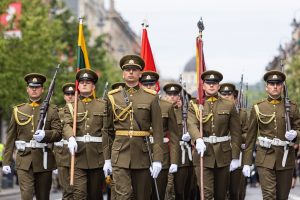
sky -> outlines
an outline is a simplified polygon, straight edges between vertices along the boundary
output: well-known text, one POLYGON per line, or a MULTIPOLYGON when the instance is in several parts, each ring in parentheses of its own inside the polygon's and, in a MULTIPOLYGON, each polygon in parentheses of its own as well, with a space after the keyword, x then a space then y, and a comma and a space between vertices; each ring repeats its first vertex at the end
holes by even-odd
POLYGON ((154 56, 156 66, 162 78, 169 78, 178 79, 179 75, 183 70, 185 65, 195 54, 195 39, 198 33, 197 23, 202 16, 205 28, 203 33, 204 49, 206 64, 207 68, 220 71, 224 76, 224 81, 238 82, 243 72, 245 82, 252 84, 261 81, 267 65, 278 53, 279 44, 283 44, 291 39, 291 34, 292 30, 291 23, 293 18, 300 20, 300 0, 220 0, 115 0, 115 8, 122 15, 125 20, 129 22, 129 26, 140 36, 142 31, 141 24, 145 18, 149 22, 148 35, 154 56))

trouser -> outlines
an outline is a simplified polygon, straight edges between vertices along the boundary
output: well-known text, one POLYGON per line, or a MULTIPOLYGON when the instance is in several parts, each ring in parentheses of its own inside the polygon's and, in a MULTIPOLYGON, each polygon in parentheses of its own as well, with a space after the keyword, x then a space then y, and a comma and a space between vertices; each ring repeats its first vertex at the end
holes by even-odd
POLYGON ((62 200, 73 200, 73 188, 74 187, 70 186, 70 168, 68 167, 58 167, 58 171, 59 181, 63 190, 62 200))
POLYGON ((242 175, 241 181, 240 192, 239 198, 240 200, 244 200, 246 195, 247 182, 247 178, 242 175))
POLYGON ((257 167, 258 173, 260 178, 260 182, 262 190, 263 199, 266 200, 287 200, 288 198, 291 187, 293 173, 293 169, 279 170, 270 169, 262 167, 257 167))
POLYGON ((225 166, 227 167, 214 168, 210 168, 204 167, 203 171, 204 173, 204 199, 209 199, 207 200, 213 199, 218 200, 222 200, 226 199, 226 194, 228 189, 230 172, 229 174, 229 166, 225 166))
POLYGON ((168 180, 166 190, 166 194, 164 199, 167 200, 171 200, 175 199, 174 183, 174 174, 169 174, 168 176, 168 180))
POLYGON ((150 200, 151 198, 151 193, 152 191, 151 186, 152 182, 151 179, 150 171, 147 167, 147 169, 130 169, 115 167, 113 167, 113 176, 115 184, 116 199, 121 200, 128 200, 134 198, 132 199, 139 200, 150 200))
POLYGON ((184 200, 189 199, 190 193, 191 195, 192 186, 192 182, 194 177, 193 166, 188 166, 186 167, 179 167, 177 173, 174 173, 174 181, 175 199, 178 200, 184 200))
POLYGON ((230 179, 229 190, 229 194, 230 200, 239 200, 240 191, 241 185, 241 180, 243 176, 242 173, 242 169, 239 168, 231 172, 230 173, 230 179))
POLYGON ((18 169, 17 172, 19 180, 19 184, 21 193, 21 199, 24 200, 32 200, 34 195, 35 195, 37 200, 49 200, 52 181, 52 171, 41 172, 37 172, 37 173, 33 172, 32 168, 28 169, 30 170, 26 170, 18 169))
MULTIPOLYGON (((158 191, 160 199, 161 200, 163 200, 165 196, 167 184, 168 182, 168 175, 169 169, 163 169, 159 174, 159 175, 156 180, 157 184, 158 191)), ((154 179, 152 179, 152 190, 151 199, 154 200, 158 199, 157 196, 154 181, 154 179)))
POLYGON ((102 168, 90 169, 83 169, 75 168, 74 173, 74 185, 73 190, 74 188, 73 198, 76 200, 84 200, 88 199, 89 200, 102 200, 103 196, 102 191, 105 179, 104 178, 104 173, 102 168))

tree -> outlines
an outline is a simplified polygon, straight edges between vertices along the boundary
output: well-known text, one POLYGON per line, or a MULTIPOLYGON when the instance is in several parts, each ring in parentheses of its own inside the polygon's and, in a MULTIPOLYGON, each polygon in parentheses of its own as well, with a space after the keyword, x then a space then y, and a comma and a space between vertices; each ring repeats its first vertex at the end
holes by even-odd
POLYGON ((300 102, 300 53, 299 53, 297 54, 296 54, 292 57, 290 62, 287 63, 287 67, 286 71, 287 77, 287 82, 289 94, 290 99, 294 100, 296 102, 300 102))

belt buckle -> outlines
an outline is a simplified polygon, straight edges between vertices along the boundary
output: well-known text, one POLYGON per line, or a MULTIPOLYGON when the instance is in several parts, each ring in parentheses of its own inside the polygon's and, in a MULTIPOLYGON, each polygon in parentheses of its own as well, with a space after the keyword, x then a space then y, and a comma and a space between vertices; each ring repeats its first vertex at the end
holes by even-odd
POLYGON ((31 148, 36 148, 37 144, 38 143, 34 140, 30 140, 30 144, 31 148))
POLYGON ((134 131, 133 130, 129 130, 129 133, 130 139, 133 135, 134 131))
POLYGON ((217 143, 217 137, 215 136, 211 136, 209 137, 210 143, 214 144, 217 143))
POLYGON ((278 138, 274 138, 273 141, 273 145, 278 146, 279 146, 280 140, 278 138))
POLYGON ((84 140, 85 143, 89 143, 91 140, 91 136, 89 135, 85 135, 83 136, 84 140))

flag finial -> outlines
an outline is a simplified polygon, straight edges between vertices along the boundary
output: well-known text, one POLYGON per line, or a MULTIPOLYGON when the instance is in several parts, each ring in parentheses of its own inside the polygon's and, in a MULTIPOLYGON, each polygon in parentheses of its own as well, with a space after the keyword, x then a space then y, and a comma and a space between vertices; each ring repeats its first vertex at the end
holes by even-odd
POLYGON ((199 31, 200 32, 201 32, 205 29, 202 18, 201 16, 200 19, 197 24, 199 31))

